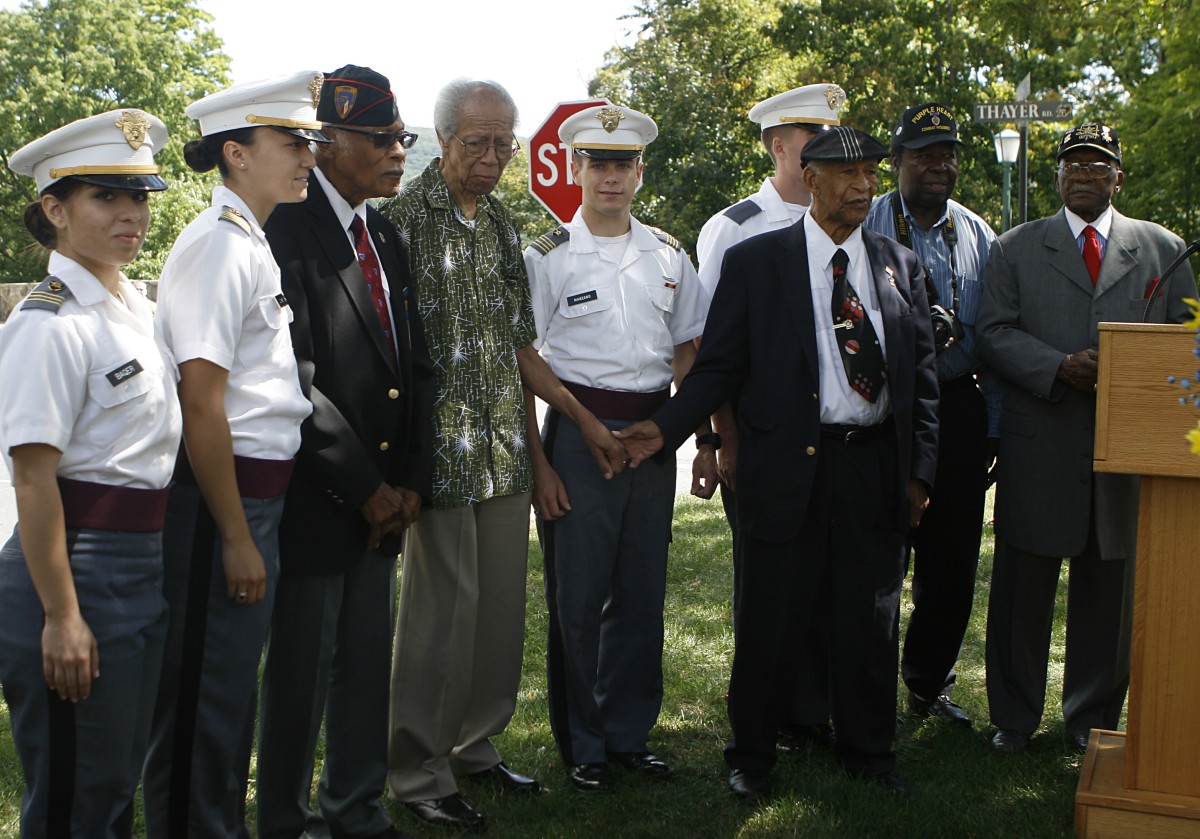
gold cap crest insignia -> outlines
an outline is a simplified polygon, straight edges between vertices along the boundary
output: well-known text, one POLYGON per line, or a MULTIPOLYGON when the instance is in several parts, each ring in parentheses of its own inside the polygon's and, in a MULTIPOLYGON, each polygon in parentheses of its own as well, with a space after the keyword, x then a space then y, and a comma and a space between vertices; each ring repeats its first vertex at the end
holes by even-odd
POLYGON ((830 109, 836 111, 843 105, 846 99, 846 93, 837 85, 829 85, 825 90, 825 98, 830 109))
POLYGON ((316 74, 310 82, 308 86, 312 97, 312 103, 314 110, 319 106, 320 94, 324 78, 322 74, 316 74))
POLYGON ((143 112, 135 110, 122 111, 120 116, 114 123, 122 132, 128 144, 135 150, 139 149, 146 141, 147 132, 150 126, 149 120, 143 112))
POLYGON ((619 108, 615 107, 608 107, 600 110, 596 116, 605 131, 611 133, 616 131, 620 123, 625 117, 619 108))

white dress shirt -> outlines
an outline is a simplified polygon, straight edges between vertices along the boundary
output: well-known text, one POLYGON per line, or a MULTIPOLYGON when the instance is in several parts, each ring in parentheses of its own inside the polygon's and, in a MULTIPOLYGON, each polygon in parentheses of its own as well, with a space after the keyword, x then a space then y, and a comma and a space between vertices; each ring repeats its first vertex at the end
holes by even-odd
POLYGON ((212 204, 184 229, 171 250, 160 279, 155 333, 161 347, 176 367, 192 359, 205 359, 229 372, 224 401, 235 455, 279 461, 293 457, 299 448, 301 422, 311 413, 311 405, 301 392, 289 328, 293 314, 282 293, 280 272, 260 225, 240 196, 220 185, 213 190, 212 204), (249 234, 238 224, 220 218, 224 205, 237 210, 250 227, 249 234))
POLYGON ((886 361, 886 349, 883 318, 863 243, 861 227, 857 227, 844 242, 836 245, 809 213, 803 219, 808 251, 809 271, 819 365, 821 423, 871 426, 884 421, 890 413, 890 390, 885 386, 874 403, 869 402, 849 386, 833 326, 832 311, 832 296, 833 286, 831 260, 837 249, 845 250, 849 258, 847 279, 857 293, 875 331, 886 361))
POLYGON ((161 490, 171 479, 181 435, 181 421, 173 371, 164 360, 154 340, 153 314, 144 298, 122 274, 118 300, 86 268, 57 252, 51 253, 48 270, 70 290, 59 311, 17 307, 0 333, 0 438, 6 465, 12 475, 11 448, 26 444, 45 444, 63 452, 57 469, 60 477, 109 485, 161 490))

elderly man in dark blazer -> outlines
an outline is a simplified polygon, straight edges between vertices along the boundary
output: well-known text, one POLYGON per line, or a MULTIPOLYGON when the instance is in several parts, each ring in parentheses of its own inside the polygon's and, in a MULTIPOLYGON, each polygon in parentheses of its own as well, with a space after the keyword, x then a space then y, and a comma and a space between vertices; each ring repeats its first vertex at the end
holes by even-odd
POLYGON ((301 446, 280 529, 281 572, 264 679, 258 787, 258 836, 295 838, 323 820, 334 837, 399 837, 381 803, 387 771, 387 729, 396 561, 404 528, 418 516, 422 497, 431 495, 433 374, 403 246, 393 226, 366 202, 368 198, 394 195, 399 189, 406 153, 416 136, 405 131, 387 79, 370 69, 348 65, 325 77, 317 113, 333 143, 319 151, 307 200, 272 215, 265 232, 282 271, 282 287, 295 314, 291 329, 303 393, 314 403, 313 415, 302 425, 301 446), (316 741, 325 718, 325 766, 318 790, 319 814, 309 803, 316 741))
POLYGON ((1117 133, 1105 125, 1089 124, 1073 128, 1060 139, 1055 183, 1065 206, 1056 215, 1018 226, 1000 237, 990 251, 977 330, 982 359, 1005 380, 996 507, 997 534, 986 641, 987 687, 996 751, 1023 752, 1043 713, 1050 632, 1061 559, 1070 558, 1063 706, 1066 731, 1073 747, 1084 752, 1090 728, 1116 729, 1129 680, 1127 626, 1137 532, 1138 477, 1092 473, 1099 322, 1181 322, 1188 311, 1182 299, 1197 294, 1194 279, 1186 262, 1164 285, 1161 273, 1183 249, 1183 240, 1156 224, 1123 216, 1110 203, 1125 182, 1117 133))
POLYGON ((739 582, 742 595, 728 705, 733 734, 725 750, 733 794, 749 800, 765 796, 775 755, 775 736, 801 644, 807 643, 814 611, 830 635, 832 703, 837 758, 849 775, 880 783, 906 802, 913 796, 894 771, 898 604, 908 527, 918 525, 933 482, 937 442, 935 354, 920 264, 913 252, 861 227, 877 186, 877 165, 888 150, 861 131, 837 126, 813 139, 804 149, 805 183, 814 198, 810 211, 792 227, 751 238, 727 251, 695 365, 674 398, 648 420, 620 433, 635 465, 663 445, 674 449, 718 406, 737 393, 740 448, 736 493, 745 551, 739 582))

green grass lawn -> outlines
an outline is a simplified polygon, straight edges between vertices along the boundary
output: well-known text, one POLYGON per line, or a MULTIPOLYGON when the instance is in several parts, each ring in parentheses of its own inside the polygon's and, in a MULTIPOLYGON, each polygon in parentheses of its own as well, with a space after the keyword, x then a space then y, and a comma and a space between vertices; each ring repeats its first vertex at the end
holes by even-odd
MULTIPOLYGON (((898 807, 888 794, 870 785, 846 780, 827 751, 781 756, 773 777, 777 798, 756 807, 736 801, 726 791, 722 747, 728 731, 723 705, 733 647, 729 603, 731 580, 728 534, 719 503, 681 497, 677 502, 666 609, 665 700, 650 747, 675 767, 675 777, 661 784, 619 774, 617 796, 588 797, 574 793, 568 785, 548 725, 544 666, 546 621, 539 550, 535 538, 531 547, 524 677, 515 718, 497 742, 509 766, 540 778, 550 793, 535 799, 507 798, 464 781, 463 793, 488 815, 491 836, 516 838, 677 837, 1050 837, 1073 837, 1073 803, 1081 757, 1071 752, 1063 734, 1059 697, 1063 648, 1064 587, 1055 622, 1046 721, 1025 755, 1003 757, 989 754, 983 659, 985 623, 992 554, 990 527, 981 552, 975 610, 960 661, 956 698, 976 722, 970 732, 902 715, 897 741, 898 771, 918 796, 914 807, 898 807)), ((0 837, 16 836, 22 781, 8 729, 7 710, 0 710, 0 837)), ((397 809, 396 822, 404 830, 426 836, 454 835, 420 827, 397 809)), ((902 624, 911 607, 906 591, 902 624)))

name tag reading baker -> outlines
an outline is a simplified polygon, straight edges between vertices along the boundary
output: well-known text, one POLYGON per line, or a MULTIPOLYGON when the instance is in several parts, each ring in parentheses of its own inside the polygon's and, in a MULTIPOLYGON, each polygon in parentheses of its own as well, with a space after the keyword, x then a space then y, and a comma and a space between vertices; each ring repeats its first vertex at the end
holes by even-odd
POLYGON ((111 385, 115 387, 120 385, 134 376, 142 372, 144 368, 136 358, 123 364, 105 375, 111 385))

